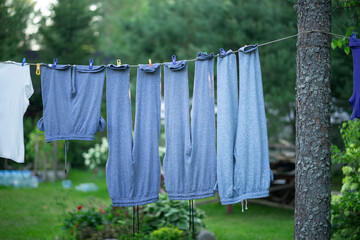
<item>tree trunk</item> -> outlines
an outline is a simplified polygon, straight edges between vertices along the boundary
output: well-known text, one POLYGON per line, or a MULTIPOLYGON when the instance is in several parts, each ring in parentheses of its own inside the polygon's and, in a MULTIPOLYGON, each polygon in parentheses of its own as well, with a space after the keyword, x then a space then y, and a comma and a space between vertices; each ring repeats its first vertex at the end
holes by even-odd
POLYGON ((53 141, 52 143, 53 157, 53 165, 54 177, 54 181, 56 181, 58 177, 57 172, 57 160, 58 162, 57 155, 57 141, 53 141))
MULTIPOLYGON (((330 50, 331 36, 323 33, 315 32, 309 33, 299 34, 297 42, 297 69, 296 92, 296 173, 295 175, 296 187, 294 239, 330 239, 331 232, 330 213, 331 187, 331 169, 330 134, 330 99, 331 95, 330 88, 330 50)), ((298 23, 298 32, 317 30, 327 32, 331 32, 331 0, 299 0, 297 5, 298 23)))

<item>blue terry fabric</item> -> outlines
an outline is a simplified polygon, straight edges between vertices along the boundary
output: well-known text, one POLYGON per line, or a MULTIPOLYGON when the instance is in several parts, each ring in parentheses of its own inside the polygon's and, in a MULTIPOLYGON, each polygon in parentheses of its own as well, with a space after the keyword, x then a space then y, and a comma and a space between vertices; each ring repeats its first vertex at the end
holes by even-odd
POLYGON ((191 182, 191 178, 188 179, 192 170, 191 167, 191 151, 190 128, 189 103, 188 73, 186 61, 179 61, 175 64, 171 63, 165 63, 164 72, 164 86, 165 116, 165 129, 166 151, 163 163, 164 169, 165 186, 169 199, 173 200, 178 199, 184 199, 190 190, 191 182))
POLYGON ((160 87, 161 81, 160 75, 161 71, 160 64, 152 64, 152 66, 144 65, 139 65, 137 73, 136 100, 135 130, 134 133, 134 143, 132 155, 134 170, 134 180, 132 184, 134 185, 133 196, 128 201, 126 205, 129 206, 141 205, 157 201, 159 197, 160 180, 161 174, 159 152, 160 116, 161 108, 160 97, 161 91, 160 87))
POLYGON ((272 175, 269 164, 269 158, 267 132, 265 111, 262 84, 261 71, 257 45, 250 45, 239 49, 239 96, 238 119, 234 153, 236 161, 234 167, 234 191, 232 197, 222 199, 222 204, 233 204, 241 201, 245 199, 250 199, 266 197, 269 195, 269 188, 272 175))
POLYGON ((217 114, 217 168, 218 190, 221 202, 228 202, 233 197, 234 185, 234 150, 236 135, 238 120, 238 95, 237 72, 236 56, 231 49, 225 53, 220 53, 217 62, 217 105, 218 109, 217 114))
POLYGON ((167 63, 165 69, 165 95, 166 153, 164 164, 165 181, 169 199, 176 200, 185 200, 205 198, 213 196, 215 192, 216 178, 216 160, 215 137, 214 89, 214 82, 213 75, 214 63, 213 54, 207 54, 199 53, 195 65, 195 72, 191 128, 189 126, 189 101, 186 62, 177 62, 178 66, 173 66, 167 63))
POLYGON ((133 142, 132 127, 131 102, 130 93, 130 70, 128 65, 122 65, 118 67, 110 64, 107 68, 106 91, 107 113, 107 126, 108 132, 109 154, 108 160, 106 166, 106 176, 108 191, 114 206, 131 206, 131 200, 134 195, 134 165, 132 159, 132 146, 133 142))
POLYGON ((96 131, 103 131, 105 127, 105 121, 100 115, 101 102, 105 73, 105 66, 95 66, 90 70, 88 66, 74 66, 72 80, 71 82, 71 70, 69 65, 58 65, 55 67, 48 65, 42 64, 41 69, 41 77, 43 105, 44 114, 37 124, 39 130, 45 131, 46 142, 61 140, 94 140, 94 135, 96 131))

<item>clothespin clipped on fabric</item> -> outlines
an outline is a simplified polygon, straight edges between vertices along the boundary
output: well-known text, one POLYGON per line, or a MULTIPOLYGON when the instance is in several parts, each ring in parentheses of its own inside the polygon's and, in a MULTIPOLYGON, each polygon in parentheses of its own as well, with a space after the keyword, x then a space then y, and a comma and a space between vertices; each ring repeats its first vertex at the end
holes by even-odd
POLYGON ((54 67, 54 69, 57 65, 58 59, 56 58, 54 58, 52 67, 54 67))
POLYGON ((244 45, 244 47, 247 47, 249 45, 244 45))
POLYGON ((172 55, 172 62, 174 66, 176 63, 176 55, 172 55))
POLYGON ((227 52, 222 48, 219 49, 221 54, 225 54, 227 52))
POLYGON ((94 62, 92 58, 90 58, 89 63, 89 69, 92 69, 93 68, 93 64, 94 62))
POLYGON ((37 63, 36 68, 36 75, 40 75, 40 63, 37 63))
POLYGON ((151 59, 149 59, 149 67, 153 66, 152 65, 151 59))
POLYGON ((207 52, 202 52, 205 54, 207 54, 207 52))
POLYGON ((352 37, 356 39, 356 32, 354 30, 351 35, 352 37))
POLYGON ((26 60, 25 56, 22 61, 22 66, 24 66, 26 61, 26 60))
POLYGON ((122 64, 120 59, 117 59, 117 67, 120 67, 121 65, 122 64))

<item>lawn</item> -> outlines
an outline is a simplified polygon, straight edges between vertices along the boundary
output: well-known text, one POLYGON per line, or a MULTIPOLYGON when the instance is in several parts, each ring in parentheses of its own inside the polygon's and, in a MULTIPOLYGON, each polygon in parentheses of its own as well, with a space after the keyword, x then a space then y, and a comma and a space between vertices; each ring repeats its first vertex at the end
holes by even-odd
MULTIPOLYGON (((96 177, 90 173, 73 169, 70 172, 69 178, 75 185, 86 182, 93 182, 99 186, 99 191, 87 193, 79 192, 73 189, 67 190, 62 188, 61 181, 50 183, 41 183, 38 189, 26 189, 0 188, 0 239, 53 239, 61 230, 61 223, 64 213, 70 210, 74 210, 79 204, 88 207, 104 208, 110 204, 110 199, 107 190, 105 176, 96 177)), ((225 207, 217 203, 203 205, 198 207, 205 211, 207 216, 205 222, 209 231, 214 232, 218 240, 235 239, 292 239, 293 231, 293 212, 291 211, 252 204, 248 205, 249 210, 242 213, 240 204, 235 205, 231 215, 226 215, 225 207)))

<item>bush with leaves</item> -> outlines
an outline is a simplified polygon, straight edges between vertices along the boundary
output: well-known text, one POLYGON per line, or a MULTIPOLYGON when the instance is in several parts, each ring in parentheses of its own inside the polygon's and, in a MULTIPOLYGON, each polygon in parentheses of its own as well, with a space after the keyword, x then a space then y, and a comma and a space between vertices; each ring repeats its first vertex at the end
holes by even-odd
MULTIPOLYGON (((181 230, 187 230, 189 227, 189 207, 187 201, 175 201, 177 200, 170 201, 166 194, 160 194, 160 197, 158 201, 145 205, 143 211, 145 215, 144 218, 144 230, 149 232, 157 229, 162 227, 171 226, 177 227, 181 230)), ((194 222, 196 228, 201 228, 205 226, 202 220, 205 216, 204 212, 198 208, 194 208, 194 222)))
POLYGON ((332 196, 331 204, 332 218, 332 233, 334 239, 360 239, 360 162, 360 121, 358 120, 345 122, 343 123, 340 131, 345 145, 345 150, 341 151, 337 146, 332 146, 332 161, 343 164, 342 170, 344 176, 342 182, 341 194, 332 196))
POLYGON ((150 236, 150 240, 177 240, 186 239, 187 237, 187 235, 182 231, 177 228, 169 227, 163 227, 159 229, 152 232, 150 236))

